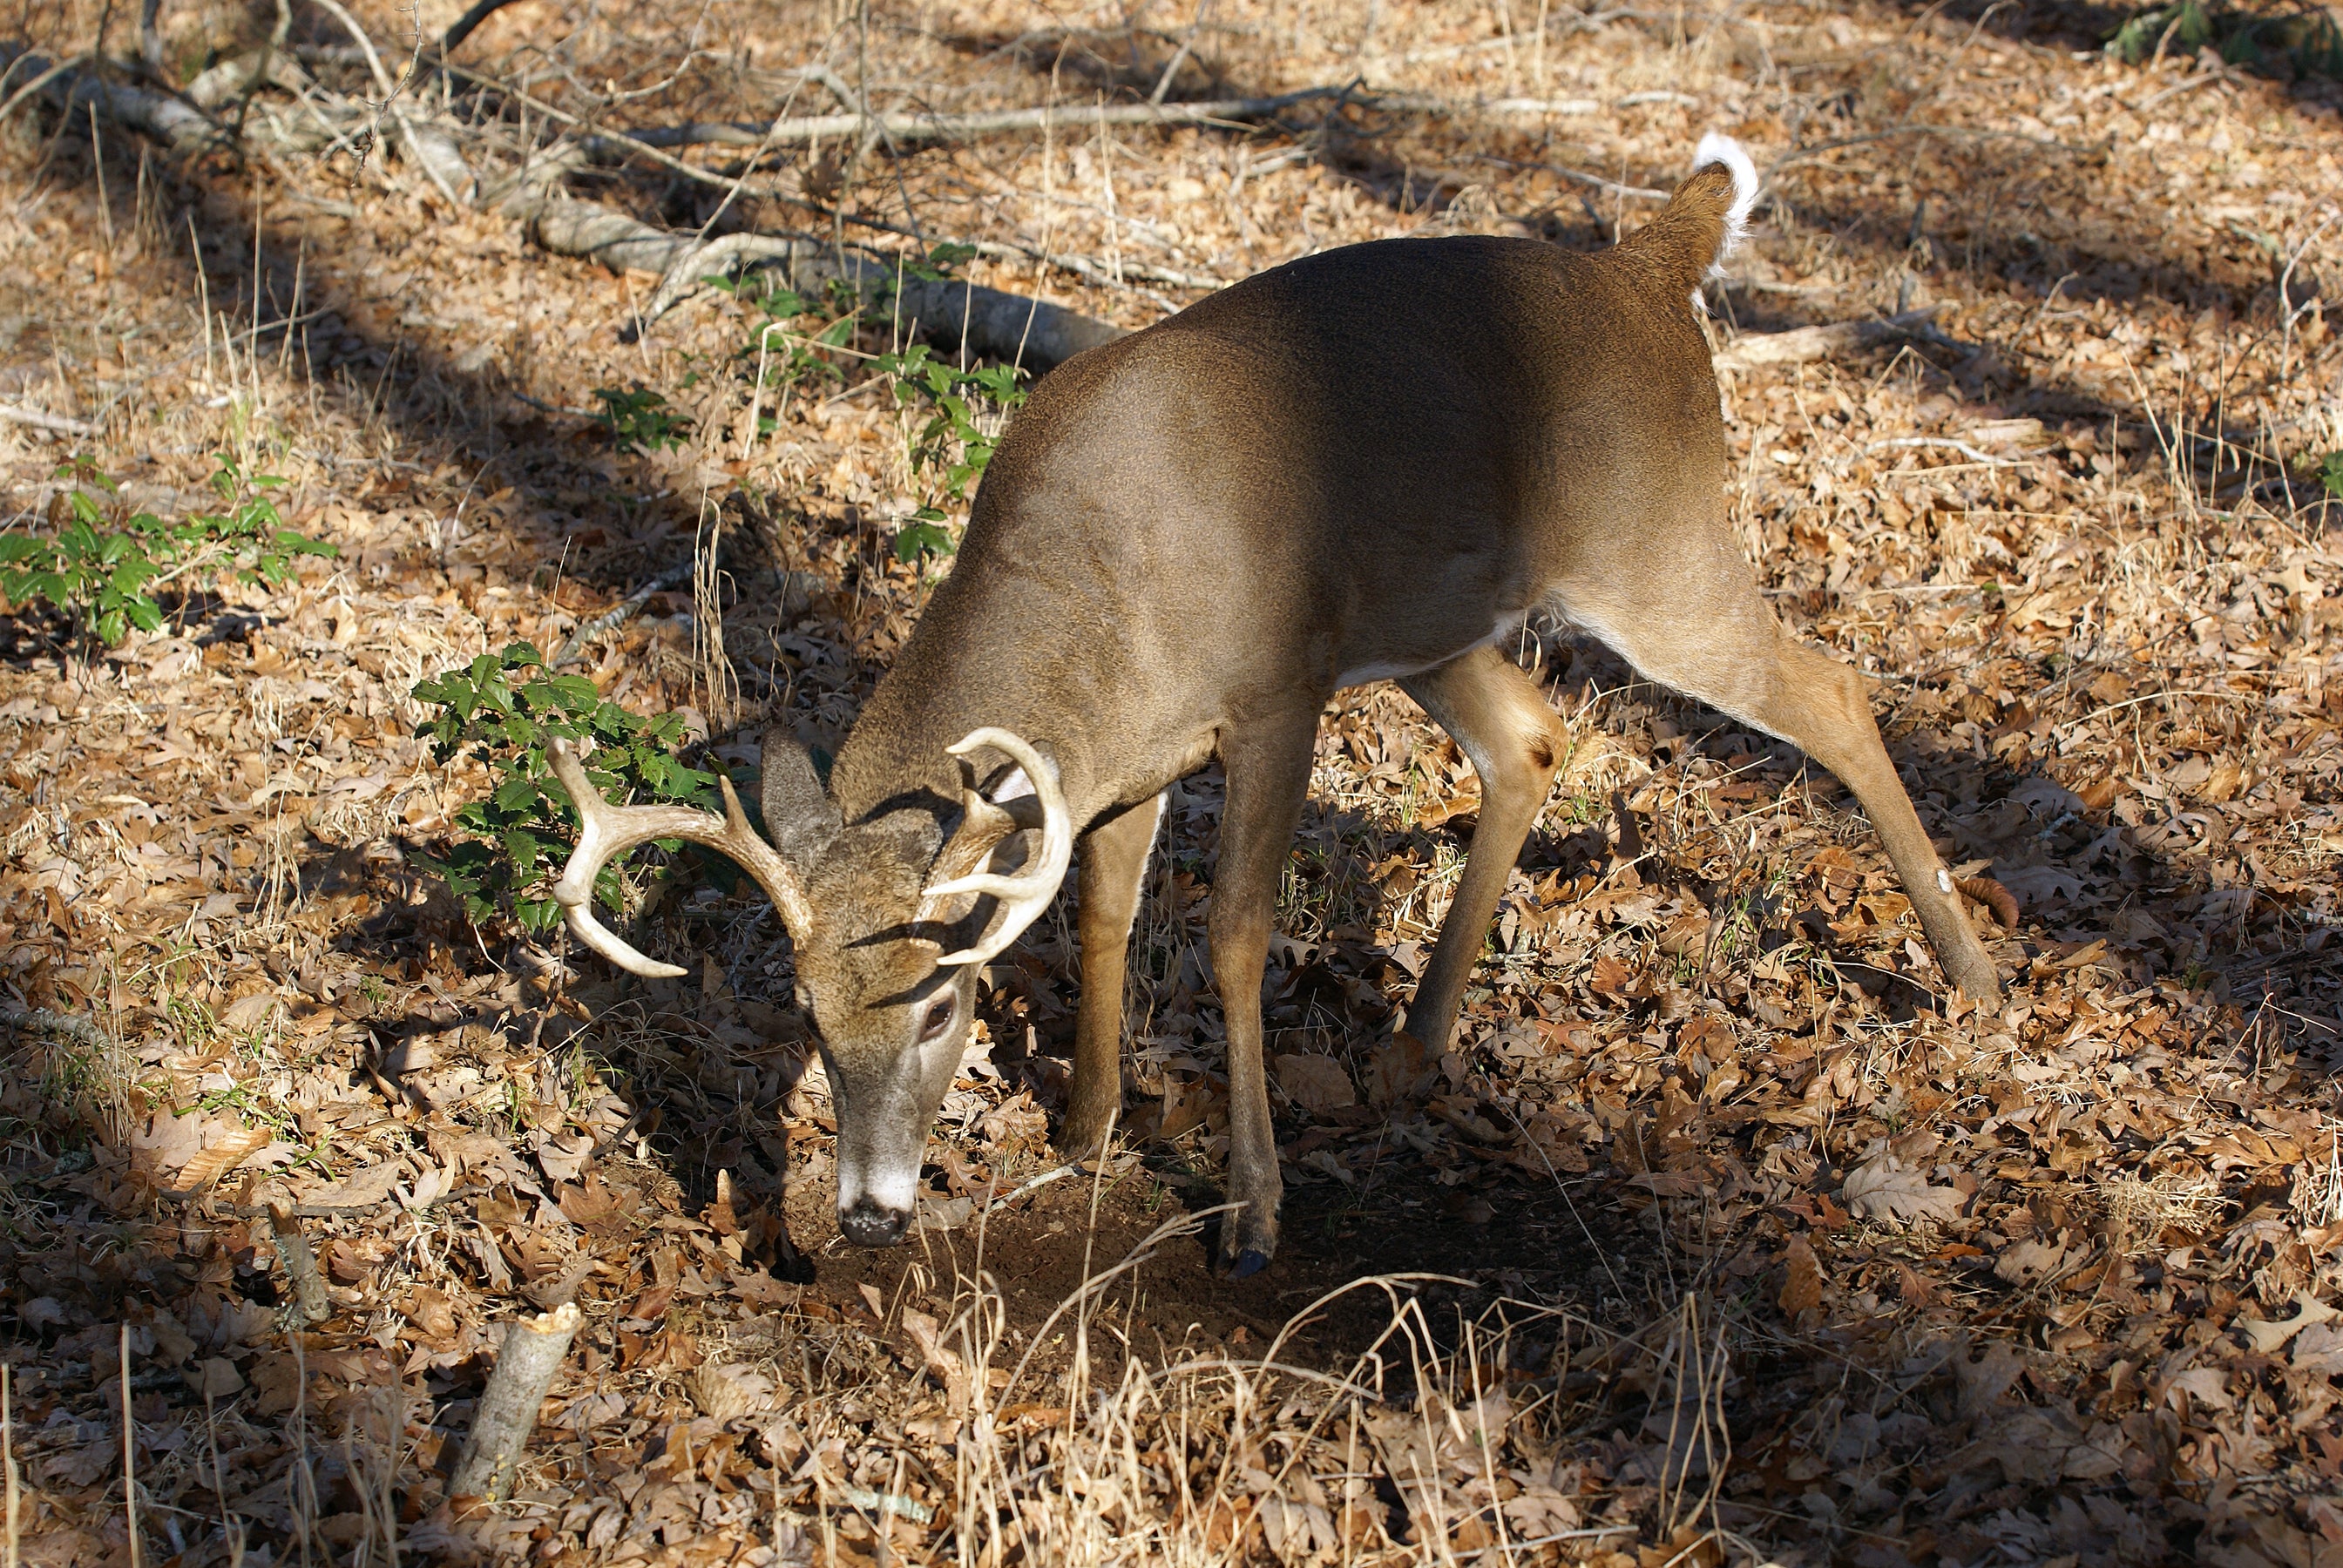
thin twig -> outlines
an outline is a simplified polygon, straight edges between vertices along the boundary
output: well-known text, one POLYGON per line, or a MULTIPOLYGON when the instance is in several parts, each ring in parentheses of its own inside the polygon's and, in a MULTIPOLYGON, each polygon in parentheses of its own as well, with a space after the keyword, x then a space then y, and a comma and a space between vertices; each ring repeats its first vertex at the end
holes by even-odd
POLYGON ((1765 166, 1760 184, 1767 182, 1780 170, 1838 149, 1912 136, 1975 140, 2013 140, 2077 154, 2092 150, 2057 139, 2042 137, 2017 132, 1931 124, 1916 124, 1825 141, 1787 152, 1765 166))
MULTIPOLYGON (((93 57, 83 53, 57 62, 39 73, 0 105, 0 120, 4 120, 20 105, 57 78, 78 69, 93 57)), ((0 73, 0 82, 4 82, 7 74, 12 73, 16 64, 27 60, 37 61, 37 56, 25 55, 9 62, 7 71, 0 73)))

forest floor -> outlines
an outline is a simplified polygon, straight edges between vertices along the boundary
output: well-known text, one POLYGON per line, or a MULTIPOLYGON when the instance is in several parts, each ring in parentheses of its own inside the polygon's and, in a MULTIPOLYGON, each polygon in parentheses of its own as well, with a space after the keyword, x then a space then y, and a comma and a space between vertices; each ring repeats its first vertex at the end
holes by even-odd
MULTIPOLYGON (((1996 1010, 1951 993, 1852 798, 1788 748, 1645 682, 1592 639, 1534 626, 1518 648, 1578 742, 1508 891, 1453 1048, 1428 1056, 1395 1028, 1461 862, 1477 798, 1471 766, 1395 688, 1337 700, 1283 894, 1267 994, 1287 1200, 1282 1255, 1256 1279, 1215 1279, 1201 1227, 1227 1152, 1220 1011, 1201 948, 1215 861, 1218 774, 1176 788, 1139 920, 1121 1148, 1071 1172, 1051 1151, 1079 989, 1065 900, 992 968, 908 1248, 862 1252, 837 1236, 827 1094, 765 902, 638 866, 636 939, 690 978, 638 981, 498 915, 475 924, 437 874, 491 774, 436 752, 417 684, 523 641, 633 713, 681 712, 689 761, 750 776, 769 715, 834 748, 950 563, 915 550, 920 508, 966 515, 913 450, 929 414, 872 369, 901 323, 825 300, 704 289, 646 324, 656 278, 568 255, 414 158, 398 120, 307 150, 269 129, 380 95, 335 5, 294 4, 276 84, 216 103, 215 145, 173 147, 97 103, 26 86, 42 60, 133 82, 136 17, 76 0, 0 27, 0 538, 55 536, 82 494, 104 529, 272 500, 287 527, 335 545, 271 582, 191 573, 110 648, 39 601, 0 616, 0 1310, 11 1564, 543 1563, 2343 1563, 2343 942, 2333 941, 2343 826, 2343 93, 2307 42, 2256 58, 2155 15, 2132 59, 2104 45, 2131 12, 2051 2, 1633 8, 1328 0, 1054 11, 994 0, 836 8, 519 0, 407 91, 484 183, 568 133, 736 121, 749 137, 564 165, 569 189, 666 231, 813 233, 1137 328, 1228 282, 1324 246, 1403 234, 1515 233, 1593 250, 1651 215, 1706 129, 1743 138, 1766 180, 1749 244, 1708 291, 1716 341, 1931 309, 1906 334, 1721 371, 1735 527, 1783 621, 1866 673, 1891 751, 1946 859, 2013 896, 1976 914, 2007 986, 1996 1010), (446 1483, 508 1322, 574 1299, 586 1316, 507 1503, 451 1507, 446 1483), (1128 124, 756 145, 773 116, 1190 103, 1352 89, 1182 127, 1128 124), (322 1268, 329 1315, 304 1322, 268 1212, 285 1204, 322 1268)), ((165 9, 150 89, 264 41, 274 12, 206 2, 165 9)), ((397 76, 461 7, 352 5, 397 76)))

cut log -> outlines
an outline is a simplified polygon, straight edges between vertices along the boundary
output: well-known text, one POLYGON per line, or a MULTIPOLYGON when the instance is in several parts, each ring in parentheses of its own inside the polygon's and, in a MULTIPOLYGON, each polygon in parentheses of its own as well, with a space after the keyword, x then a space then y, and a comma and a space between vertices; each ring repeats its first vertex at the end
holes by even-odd
POLYGON ((548 1313, 511 1322, 487 1386, 478 1404, 473 1425, 447 1487, 447 1497, 502 1502, 508 1495, 548 1391, 583 1318, 575 1302, 564 1302, 548 1313))

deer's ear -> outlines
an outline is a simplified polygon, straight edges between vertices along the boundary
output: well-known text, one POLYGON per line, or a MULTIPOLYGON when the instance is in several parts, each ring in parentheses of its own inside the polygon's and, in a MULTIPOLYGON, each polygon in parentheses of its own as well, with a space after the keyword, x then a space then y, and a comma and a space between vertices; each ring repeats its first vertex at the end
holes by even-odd
POLYGON ((840 812, 825 790, 805 748, 784 729, 777 726, 768 731, 763 741, 761 805, 768 837, 785 859, 803 872, 816 863, 841 829, 840 812))

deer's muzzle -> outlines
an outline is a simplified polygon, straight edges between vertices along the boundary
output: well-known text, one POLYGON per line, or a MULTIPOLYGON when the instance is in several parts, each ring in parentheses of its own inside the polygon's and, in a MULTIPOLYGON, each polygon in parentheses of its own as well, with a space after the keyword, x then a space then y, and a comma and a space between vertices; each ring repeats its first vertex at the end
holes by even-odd
POLYGON ((841 1206, 839 1217, 840 1230, 848 1241, 859 1246, 873 1248, 898 1246, 904 1239, 911 1221, 911 1209, 890 1207, 866 1194, 850 1206, 841 1206))

